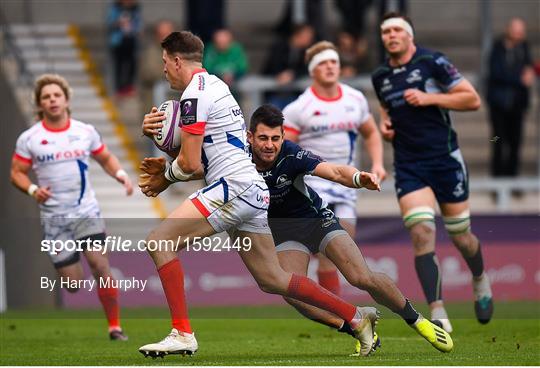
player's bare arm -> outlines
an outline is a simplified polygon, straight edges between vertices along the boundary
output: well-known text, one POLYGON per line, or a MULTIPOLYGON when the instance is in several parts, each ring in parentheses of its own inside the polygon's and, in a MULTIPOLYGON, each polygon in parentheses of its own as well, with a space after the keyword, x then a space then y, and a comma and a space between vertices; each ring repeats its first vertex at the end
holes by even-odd
POLYGON ((375 174, 358 170, 351 166, 343 165, 339 165, 327 162, 319 163, 311 175, 314 175, 338 183, 351 188, 363 188, 380 191, 379 181, 375 174))
POLYGON ((151 111, 147 114, 145 114, 142 126, 142 133, 146 136, 152 138, 153 136, 158 134, 158 130, 164 126, 161 121, 165 120, 165 113, 162 111, 158 111, 157 107, 152 107, 151 111))
POLYGON ((179 156, 176 160, 183 172, 189 175, 193 175, 201 166, 201 150, 203 142, 204 134, 193 134, 186 131, 182 131, 182 143, 179 156))
POLYGON ((372 163, 371 172, 377 176, 380 181, 384 180, 386 176, 386 171, 383 162, 383 148, 381 136, 378 130, 373 116, 370 114, 366 122, 365 122, 360 126, 359 131, 364 140, 366 149, 370 157, 372 163))
POLYGON ((94 158, 100 165, 110 176, 114 178, 123 185, 126 191, 126 195, 130 196, 133 192, 133 186, 129 177, 125 171, 122 168, 117 157, 110 152, 106 146, 101 152, 93 156, 94 158))
POLYGON ((481 100, 473 86, 465 79, 460 82, 446 93, 428 93, 415 89, 407 89, 404 93, 404 98, 410 105, 419 107, 426 106, 435 105, 442 108, 459 111, 465 111, 478 110, 481 104, 481 100))
POLYGON ((385 107, 381 105, 379 107, 380 118, 379 127, 382 136, 386 141, 390 142, 394 139, 395 132, 393 129, 391 120, 385 107))
POLYGON ((168 188, 171 183, 178 181, 185 181, 201 179, 204 175, 201 165, 201 151, 203 135, 197 135, 182 131, 182 144, 179 155, 171 164, 171 169, 169 174, 171 178, 167 179, 167 172, 162 165, 165 164, 165 160, 159 161, 154 161, 145 159, 141 165, 143 172, 139 178, 139 186, 144 195, 155 197, 160 193, 168 188), (145 165, 142 164, 146 161, 145 165))
POLYGON ((37 202, 41 204, 47 201, 51 196, 50 188, 46 187, 39 187, 35 189, 30 186, 34 185, 31 181, 28 175, 31 168, 31 164, 21 161, 13 157, 11 168, 11 181, 19 190, 32 196, 37 202))

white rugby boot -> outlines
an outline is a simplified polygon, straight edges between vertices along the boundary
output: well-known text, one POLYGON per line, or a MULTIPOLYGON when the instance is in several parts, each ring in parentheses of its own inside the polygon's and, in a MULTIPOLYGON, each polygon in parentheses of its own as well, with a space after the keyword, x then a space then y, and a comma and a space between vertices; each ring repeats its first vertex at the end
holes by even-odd
POLYGON ((351 322, 355 337, 360 343, 360 356, 368 356, 373 351, 375 327, 379 319, 380 313, 375 307, 357 307, 357 317, 351 322))
POLYGON ((198 344, 193 332, 192 334, 177 331, 174 327, 169 335, 159 342, 145 345, 139 348, 139 350, 145 357, 149 356, 153 358, 161 357, 170 354, 193 355, 198 349, 198 344))

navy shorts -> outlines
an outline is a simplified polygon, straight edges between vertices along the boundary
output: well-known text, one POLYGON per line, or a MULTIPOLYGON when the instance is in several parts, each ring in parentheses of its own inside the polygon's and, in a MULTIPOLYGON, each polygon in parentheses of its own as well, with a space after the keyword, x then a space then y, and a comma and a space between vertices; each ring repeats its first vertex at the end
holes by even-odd
POLYGON ((395 174, 395 188, 398 199, 409 193, 429 186, 433 191, 439 203, 453 203, 462 202, 468 199, 469 194, 468 181, 468 172, 460 151, 459 149, 445 157, 433 159, 404 163, 394 163, 395 174))
POLYGON ((336 236, 347 233, 340 225, 338 219, 330 209, 326 208, 321 211, 319 218, 269 218, 269 223, 276 247, 276 251, 293 250, 298 250, 307 253, 315 254, 324 250, 329 241, 336 236))

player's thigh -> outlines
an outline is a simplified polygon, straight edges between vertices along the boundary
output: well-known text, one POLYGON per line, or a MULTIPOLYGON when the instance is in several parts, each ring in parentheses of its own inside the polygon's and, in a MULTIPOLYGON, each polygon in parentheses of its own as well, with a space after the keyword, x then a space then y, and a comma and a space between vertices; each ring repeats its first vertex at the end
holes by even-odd
POLYGON ((269 234, 255 233, 243 231, 237 231, 235 237, 240 239, 243 245, 245 243, 244 238, 250 238, 251 246, 249 250, 240 249, 239 254, 249 271, 263 290, 269 292, 285 292, 288 286, 291 274, 286 272, 280 266, 272 236, 269 234))
POLYGON ((310 257, 308 253, 296 250, 288 250, 284 251, 281 251, 277 253, 280 265, 284 271, 288 272, 302 275, 306 275, 307 273, 310 257))
POLYGON ((453 203, 439 203, 439 204, 441 211, 442 216, 446 217, 449 216, 456 216, 470 209, 469 201, 465 199, 465 201, 453 203))
POLYGON ((413 191, 399 198, 399 204, 402 215, 405 215, 412 210, 416 208, 423 207, 429 207, 434 209, 436 205, 436 199, 434 193, 430 187, 425 187, 420 189, 413 191))
POLYGON ((321 253, 317 253, 315 256, 317 257, 319 263, 318 264, 318 271, 323 272, 328 272, 336 270, 336 267, 331 260, 329 260, 326 256, 321 253))
POLYGON ((342 234, 333 238, 326 247, 325 252, 327 257, 331 260, 350 283, 354 285, 358 284, 363 279, 370 275, 370 271, 360 250, 351 237, 346 234, 342 234))
POLYGON ((84 274, 82 266, 80 261, 77 261, 77 262, 64 266, 56 268, 57 273, 59 277, 64 278, 68 278, 72 280, 82 280, 84 276, 84 274))
MULTIPOLYGON (((92 273, 96 277, 108 277, 112 276, 111 273, 107 254, 99 249, 93 250, 96 247, 91 247, 84 250, 84 254, 92 273)), ((105 244, 106 237, 106 233, 98 233, 100 234, 95 234, 82 239, 83 240, 90 239, 90 243, 96 244, 105 244)))

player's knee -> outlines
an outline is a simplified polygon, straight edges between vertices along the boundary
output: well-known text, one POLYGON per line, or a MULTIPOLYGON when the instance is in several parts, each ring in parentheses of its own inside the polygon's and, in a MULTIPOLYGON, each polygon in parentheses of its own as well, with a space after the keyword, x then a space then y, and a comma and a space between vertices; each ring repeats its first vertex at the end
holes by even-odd
POLYGON ((269 273, 262 275, 256 275, 256 281, 259 287, 263 292, 273 294, 284 294, 285 288, 281 285, 280 280, 277 276, 269 273))
POLYGON ((416 207, 408 211, 403 217, 405 226, 409 229, 414 249, 416 254, 429 252, 433 250, 435 237, 435 212, 431 207, 425 206, 419 206, 421 207, 416 207))
POLYGON ((452 240, 456 239, 458 241, 462 240, 467 241, 470 237, 471 222, 470 217, 470 211, 467 209, 459 214, 452 216, 443 216, 444 225, 448 233, 452 240))
POLYGON ((79 287, 73 287, 69 286, 64 289, 66 290, 70 293, 72 293, 72 294, 77 292, 79 289, 79 287))
POLYGON ((104 259, 89 260, 88 263, 92 273, 94 276, 99 277, 103 276, 109 273, 109 264, 106 258, 102 258, 104 259))

